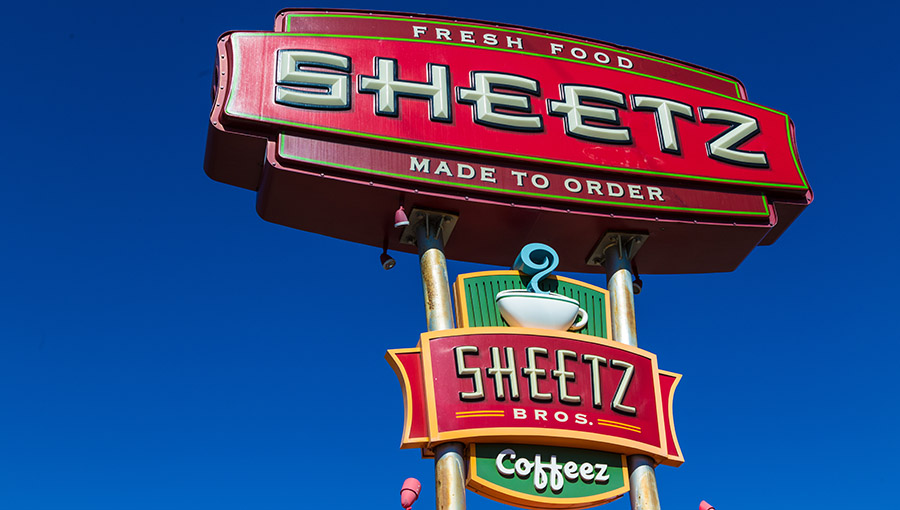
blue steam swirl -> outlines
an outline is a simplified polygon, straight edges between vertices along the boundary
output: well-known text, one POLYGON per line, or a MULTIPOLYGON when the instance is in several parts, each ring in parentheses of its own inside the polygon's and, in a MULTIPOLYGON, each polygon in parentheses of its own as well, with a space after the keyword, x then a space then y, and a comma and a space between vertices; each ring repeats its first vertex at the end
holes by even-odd
POLYGON ((559 257, 555 250, 549 246, 541 243, 530 243, 522 248, 513 266, 513 268, 533 277, 526 288, 531 292, 546 294, 550 291, 544 291, 540 289, 539 285, 544 278, 548 276, 558 265, 559 261, 559 257))

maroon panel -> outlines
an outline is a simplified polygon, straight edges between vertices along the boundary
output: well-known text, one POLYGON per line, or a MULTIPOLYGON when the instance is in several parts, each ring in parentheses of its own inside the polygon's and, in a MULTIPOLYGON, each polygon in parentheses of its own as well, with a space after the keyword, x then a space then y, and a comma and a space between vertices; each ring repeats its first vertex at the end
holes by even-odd
POLYGON ((420 351, 397 354, 398 361, 402 364, 407 379, 401 382, 404 386, 404 397, 410 408, 405 410, 409 426, 408 439, 427 438, 429 433, 427 423, 424 392, 423 370, 420 351), (405 391, 409 391, 409 395, 406 395, 405 391))
POLYGON ((668 460, 675 465, 680 465, 683 461, 683 456, 675 432, 672 413, 672 404, 674 397, 674 391, 681 376, 676 374, 666 373, 661 372, 659 376, 662 403, 663 419, 665 426, 665 430, 668 460))

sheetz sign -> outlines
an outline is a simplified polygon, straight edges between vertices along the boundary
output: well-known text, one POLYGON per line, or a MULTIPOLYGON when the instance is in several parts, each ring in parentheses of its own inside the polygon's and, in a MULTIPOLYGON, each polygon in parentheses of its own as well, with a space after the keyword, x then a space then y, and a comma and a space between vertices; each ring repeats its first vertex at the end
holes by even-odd
POLYGON ((757 244, 771 244, 812 199, 798 158, 793 125, 786 114, 749 102, 743 85, 730 76, 657 55, 589 39, 477 21, 380 13, 310 10, 281 12, 274 32, 231 32, 221 36, 205 169, 213 178, 258 191, 258 211, 263 218, 293 227, 381 247, 412 251, 413 247, 392 235, 384 220, 400 203, 450 212, 460 217, 447 257, 499 264, 507 263, 510 244, 521 246, 533 239, 552 239, 566 270, 600 271, 600 264, 590 256, 600 234, 608 230, 644 232, 653 239, 639 254, 643 272, 702 272, 732 270, 757 244), (512 232, 502 242, 490 234, 509 222, 531 225, 530 231, 512 232), (338 208, 354 222, 327 220, 315 213, 325 207, 338 208), (687 245, 693 246, 690 256, 680 254, 687 245))
POLYGON ((646 454, 661 463, 676 466, 683 462, 672 419, 673 395, 681 375, 659 370, 655 354, 610 340, 608 291, 579 281, 548 275, 556 264, 556 252, 543 244, 525 246, 512 271, 493 271, 460 275, 454 287, 458 328, 422 334, 417 347, 389 350, 386 357, 401 382, 404 394, 405 418, 401 446, 430 452, 436 444, 452 440, 469 444, 470 468, 468 488, 501 501, 531 508, 581 508, 605 503, 629 491, 624 454, 646 454))
MULTIPOLYGON (((813 199, 799 159, 794 125, 786 114, 749 101, 745 87, 733 77, 667 57, 596 40, 521 27, 465 19, 380 12, 311 9, 281 11, 271 32, 228 32, 219 37, 204 168, 212 178, 257 192, 257 212, 267 221, 385 249, 420 252, 430 330, 413 347, 388 350, 386 358, 401 382, 405 412, 401 446, 452 460, 468 455, 466 487, 501 502, 533 509, 586 508, 613 500, 630 491, 630 473, 649 499, 657 498, 649 462, 677 466, 684 461, 673 423, 674 391, 682 376, 660 369, 654 353, 611 340, 609 291, 551 273, 555 270, 608 273, 618 309, 617 340, 635 344, 633 322, 631 279, 638 264, 643 274, 732 271, 757 245, 772 244, 813 199), (511 270, 461 274, 453 287, 456 329, 450 316, 447 293, 446 258, 506 266, 522 245, 511 270)), ((449 481, 460 471, 437 460, 449 481)))
POLYGON ((667 463, 677 464, 681 462, 671 423, 671 394, 680 376, 659 370, 654 354, 610 341, 578 334, 521 328, 462 328, 424 334, 417 348, 391 352, 391 362, 404 373, 403 383, 410 399, 425 405, 411 408, 402 444, 408 447, 422 447, 438 441, 493 437, 512 438, 563 445, 614 446, 626 452, 649 454, 667 463))

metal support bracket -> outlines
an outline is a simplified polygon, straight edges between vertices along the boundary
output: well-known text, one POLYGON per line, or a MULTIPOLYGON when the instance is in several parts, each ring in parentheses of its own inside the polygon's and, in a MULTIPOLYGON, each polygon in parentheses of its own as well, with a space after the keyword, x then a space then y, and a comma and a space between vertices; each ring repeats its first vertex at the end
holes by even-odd
POLYGON ((429 231, 430 237, 437 238, 438 233, 445 247, 459 218, 458 215, 444 212, 417 208, 413 208, 408 216, 409 220, 409 224, 405 226, 400 238, 400 244, 416 246, 416 230, 418 226, 424 222, 426 227, 429 231))
POLYGON ((649 237, 649 234, 622 232, 606 232, 589 256, 586 261, 586 265, 599 266, 605 266, 606 253, 612 246, 618 246, 622 259, 632 260, 639 250, 646 242, 649 237))

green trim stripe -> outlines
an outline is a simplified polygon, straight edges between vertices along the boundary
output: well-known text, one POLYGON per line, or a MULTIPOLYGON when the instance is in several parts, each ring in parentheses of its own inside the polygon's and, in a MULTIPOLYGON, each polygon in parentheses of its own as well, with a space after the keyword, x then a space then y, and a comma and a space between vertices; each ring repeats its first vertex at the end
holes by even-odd
MULTIPOLYGON (((574 38, 565 38, 543 34, 505 28, 437 20, 429 20, 413 18, 414 22, 426 24, 447 25, 467 28, 488 29, 495 31, 579 44, 587 47, 606 50, 667 65, 723 81, 732 84, 735 88, 735 97, 740 99, 740 87, 736 81, 722 76, 706 72, 702 70, 663 60, 647 55, 638 54, 621 49, 597 44, 574 38)), ((430 41, 419 39, 390 38, 359 36, 346 36, 331 34, 335 37, 354 37, 366 39, 376 39, 431 43, 470 47, 499 51, 508 51, 530 55, 550 58, 603 67, 608 67, 615 70, 628 71, 620 68, 573 59, 560 58, 548 55, 544 55, 470 44, 430 41)), ((399 21, 412 21, 408 18, 381 16, 338 14, 311 14, 290 14, 286 20, 286 31, 290 31, 291 19, 295 17, 317 17, 399 21)), ((328 34, 302 34, 308 36, 325 36, 328 34)))
POLYGON ((682 207, 651 204, 639 204, 556 195, 519 190, 512 190, 459 182, 446 181, 415 175, 397 173, 315 159, 286 153, 283 150, 283 138, 285 134, 281 133, 279 137, 279 156, 296 161, 335 167, 378 175, 470 189, 526 196, 596 204, 675 211, 694 212, 764 217, 769 215, 768 204, 764 195, 760 195, 765 212, 752 212, 682 207))

